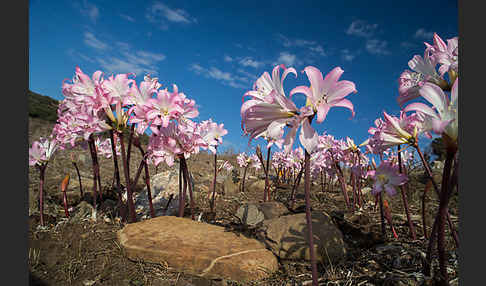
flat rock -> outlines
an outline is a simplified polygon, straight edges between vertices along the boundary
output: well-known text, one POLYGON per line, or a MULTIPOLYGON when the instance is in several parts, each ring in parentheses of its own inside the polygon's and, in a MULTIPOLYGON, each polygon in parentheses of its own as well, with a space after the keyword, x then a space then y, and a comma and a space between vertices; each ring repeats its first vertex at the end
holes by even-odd
POLYGON ((117 233, 119 241, 124 248, 129 259, 136 260, 140 259, 146 262, 157 263, 165 262, 171 267, 179 271, 209 279, 227 279, 242 282, 264 279, 278 270, 278 262, 273 253, 266 249, 264 244, 257 240, 253 239, 227 231, 222 227, 173 216, 162 216, 136 223, 129 224, 117 233))
POLYGON ((264 213, 254 204, 244 204, 238 208, 236 214, 242 224, 248 227, 254 227, 261 223, 265 218, 264 213))
MULTIPOLYGON (((291 260, 302 260, 310 261, 310 249, 308 245, 306 216, 305 213, 288 215, 263 221, 263 225, 258 232, 258 236, 272 251, 276 255, 282 259, 291 260)), ((329 260, 334 264, 345 257, 346 251, 342 233, 333 222, 330 216, 323 212, 315 211, 311 213, 316 259, 324 264, 328 264, 329 260)))

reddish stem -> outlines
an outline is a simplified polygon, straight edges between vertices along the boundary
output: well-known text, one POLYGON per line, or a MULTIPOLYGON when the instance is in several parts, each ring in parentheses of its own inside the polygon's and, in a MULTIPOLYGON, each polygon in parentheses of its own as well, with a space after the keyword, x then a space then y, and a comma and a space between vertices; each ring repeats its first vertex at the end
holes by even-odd
POLYGON ((423 194, 422 199, 422 217, 423 231, 425 239, 427 239, 429 238, 427 234, 426 223, 426 195, 428 191, 432 186, 432 181, 429 179, 426 184, 423 194))
POLYGON ((241 191, 244 192, 244 187, 246 175, 248 167, 249 166, 245 166, 243 175, 242 180, 241 187, 241 191))
POLYGON ((39 190, 39 206, 40 218, 40 222, 41 226, 44 226, 43 209, 43 191, 45 175, 46 165, 37 165, 38 168, 40 173, 39 190))
POLYGON ((185 159, 182 154, 181 161, 181 162, 183 166, 184 186, 184 197, 186 194, 186 189, 187 185, 189 188, 190 206, 191 212, 191 216, 192 220, 195 220, 194 207, 193 192, 191 179, 190 178, 186 160, 185 159))
POLYGON ((306 220, 308 228, 308 238, 309 244, 310 256, 312 271, 312 276, 313 286, 318 286, 318 278, 317 269, 314 246, 313 238, 312 221, 310 206, 310 155, 306 149, 305 154, 305 202, 306 220))
POLYGON ((94 141, 92 133, 89 137, 88 141, 88 145, 90 150, 90 154, 92 159, 93 171, 93 195, 92 193, 93 199, 93 206, 96 211, 97 205, 97 195, 98 197, 97 190, 97 182, 96 163, 96 148, 94 144, 94 141))
POLYGON ((132 195, 132 189, 131 187, 127 164, 126 152, 123 135, 123 132, 119 132, 118 135, 120 141, 121 147, 122 158, 124 170, 125 180, 126 181, 127 195, 128 206, 129 212, 130 222, 136 222, 136 216, 134 203, 132 195))
POLYGON ((270 199, 268 178, 269 172, 269 161, 270 157, 271 147, 268 147, 267 150, 267 156, 265 172, 265 181, 264 198, 264 202, 269 201, 270 199))
POLYGON ((79 182, 80 188, 80 192, 81 200, 84 196, 84 193, 83 192, 81 178, 79 170, 76 162, 73 161, 72 163, 74 166, 76 170, 79 182))
MULTIPOLYGON (((425 159, 417 143, 414 146, 419 154, 427 174, 429 178, 432 182, 435 191, 438 196, 440 197, 440 192, 436 183, 433 177, 430 167, 428 163, 425 159)), ((447 211, 446 216, 450 230, 451 230, 451 234, 454 239, 457 249, 459 246, 459 242, 458 237, 452 222, 450 218, 450 215, 447 211)))
POLYGON ((111 128, 109 132, 110 136, 110 140, 112 149, 112 154, 114 165, 115 173, 115 177, 117 189, 118 198, 120 206, 122 203, 122 196, 121 183, 119 171, 118 162, 116 151, 116 143, 114 138, 114 134, 112 129, 111 128))
MULTIPOLYGON (((411 217, 409 209, 408 202, 404 186, 403 185, 400 187, 401 191, 401 195, 405 210, 409 227, 411 234, 413 240, 416 240, 416 235, 413 223, 411 217)), ((403 163, 401 158, 400 145, 397 146, 398 155, 399 173, 403 173, 403 163)))
POLYGON ((294 208, 295 196, 296 190, 300 184, 301 178, 303 173, 305 169, 304 163, 302 164, 301 162, 301 167, 299 172, 297 176, 294 181, 293 186, 290 197, 290 206, 289 204, 290 209, 292 209, 294 208))
POLYGON ((214 155, 214 174, 212 186, 214 188, 212 188, 213 190, 211 199, 210 204, 210 209, 212 214, 214 211, 215 196, 216 190, 217 169, 217 151, 214 155))
MULTIPOLYGON (((155 212, 153 208, 151 193, 150 185, 150 181, 149 170, 146 155, 141 145, 138 137, 137 136, 134 140, 133 144, 138 148, 142 156, 142 161, 144 166, 145 172, 145 181, 147 189, 147 195, 149 204, 150 212, 151 217, 154 218, 155 216, 155 212)), ((134 184, 136 184, 138 180, 138 176, 137 179, 134 180, 134 184)))
MULTIPOLYGON (((130 132, 128 140, 127 153, 126 157, 127 163, 127 171, 129 175, 129 180, 130 178, 130 169, 131 149, 133 138, 134 133, 134 129, 135 125, 133 124, 132 123, 130 130, 130 132)), ((131 182, 131 181, 132 180, 128 181, 131 182)))
POLYGON ((182 185, 182 181, 183 171, 182 164, 180 158, 179 159, 179 206, 178 215, 179 217, 183 217, 184 213, 185 201, 185 195, 183 192, 182 185))

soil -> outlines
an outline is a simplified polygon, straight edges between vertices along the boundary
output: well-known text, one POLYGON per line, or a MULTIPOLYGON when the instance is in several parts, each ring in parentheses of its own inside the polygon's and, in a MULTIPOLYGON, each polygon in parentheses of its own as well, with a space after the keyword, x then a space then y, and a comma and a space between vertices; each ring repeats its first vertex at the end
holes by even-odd
MULTIPOLYGON (((40 228, 38 204, 39 171, 33 167, 29 167, 29 263, 30 285, 239 285, 311 285, 311 272, 310 263, 303 261, 280 261, 280 269, 270 277, 262 281, 246 284, 225 280, 208 280, 176 271, 167 265, 128 260, 115 235, 125 224, 107 202, 99 207, 97 221, 66 219, 60 193, 60 184, 65 175, 69 173, 73 186, 78 177, 69 156, 70 151, 62 150, 57 153, 46 169, 44 206, 46 226, 40 228)), ((367 202, 360 211, 347 209, 339 186, 322 189, 320 183, 313 183, 311 187, 312 209, 325 211, 331 215, 343 233, 348 252, 345 260, 337 265, 324 266, 318 265, 319 285, 434 285, 434 279, 421 275, 424 255, 429 241, 424 238, 421 218, 414 222, 418 240, 411 239, 400 194, 386 198, 389 202, 398 239, 394 238, 388 225, 385 238, 381 237, 380 208, 374 208, 374 198, 367 197, 367 202)), ((245 191, 232 196, 222 194, 216 198, 216 214, 211 223, 223 226, 231 231, 253 235, 252 230, 242 228, 234 215, 238 207, 245 202, 260 202, 264 200, 261 191, 249 188, 254 178, 245 182, 245 191)), ((78 185, 70 189, 69 206, 75 207, 83 200, 92 203, 89 183, 93 178, 89 152, 77 147, 73 152, 84 154, 86 162, 78 161, 85 195, 81 198, 78 185)), ((407 194, 411 214, 420 216, 422 209, 421 200, 425 186, 421 175, 411 176, 407 194)), ((103 201, 117 200, 113 184, 113 159, 99 158, 103 190, 103 201)), ((188 159, 189 171, 193 174, 200 174, 206 177, 213 172, 213 156, 203 152, 188 159)), ((446 227, 446 239, 450 285, 458 285, 458 253, 448 227, 446 227)), ((40 119, 29 118, 29 144, 41 136, 49 135, 53 125, 40 119)), ((432 189, 426 194, 427 230, 429 235, 438 204, 438 199, 432 189)), ((272 188, 273 200, 281 202, 288 206, 288 199, 292 185, 282 183, 272 188)), ((458 231, 458 197, 456 191, 448 206, 454 226, 458 231)), ((131 154, 130 175, 134 177, 141 158, 140 151, 133 147, 131 154)), ((197 212, 209 213, 209 202, 206 194, 196 199, 197 212)), ((296 212, 303 212, 303 180, 297 191, 296 212)), ((227 159, 236 167, 236 154, 220 154, 217 159, 227 159)), ((140 192, 144 186, 143 172, 134 192, 140 192)), ((162 165, 157 170, 151 165, 150 175, 170 168, 162 165)), ((433 272, 438 273, 437 253, 434 251, 433 272)), ((185 216, 190 217, 190 212, 187 206, 185 216)), ((125 180, 121 172, 123 185, 125 180)))

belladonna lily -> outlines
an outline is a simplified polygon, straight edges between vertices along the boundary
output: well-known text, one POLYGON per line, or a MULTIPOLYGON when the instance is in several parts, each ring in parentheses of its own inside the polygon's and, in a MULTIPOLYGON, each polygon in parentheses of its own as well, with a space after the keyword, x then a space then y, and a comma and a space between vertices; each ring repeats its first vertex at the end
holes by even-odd
POLYGON ((400 96, 396 99, 401 107, 406 102, 416 98, 420 96, 419 91, 422 86, 427 82, 435 83, 443 88, 448 87, 448 83, 436 72, 437 59, 431 55, 431 51, 426 50, 423 57, 416 55, 408 62, 408 65, 412 71, 406 70, 400 75, 399 82, 399 92, 400 96))
POLYGON ((40 138, 40 140, 33 142, 32 146, 29 150, 29 166, 36 166, 39 170, 40 174, 39 189, 39 200, 40 222, 43 227, 44 226, 43 213, 43 188, 46 168, 49 161, 57 149, 58 145, 56 140, 52 139, 40 138))
POLYGON ((374 180, 374 182, 372 190, 372 194, 375 195, 383 191, 387 192, 391 196, 396 195, 396 187, 405 184, 408 180, 406 175, 398 173, 398 166, 394 165, 388 161, 382 161, 376 170, 368 171, 368 175, 374 180))
POLYGON ((425 104, 416 102, 410 104, 402 110, 406 112, 411 111, 415 111, 422 114, 424 118, 424 122, 422 127, 424 132, 432 131, 437 134, 445 134, 453 142, 457 142, 458 130, 457 104, 458 96, 458 86, 459 78, 457 78, 452 87, 450 100, 440 87, 430 83, 425 84, 420 91, 420 95, 430 103, 433 105, 433 108, 425 104))
POLYGON ((339 106, 347 108, 351 110, 353 117, 354 113, 353 104, 348 100, 344 98, 352 92, 356 93, 357 91, 353 82, 344 80, 338 81, 343 72, 343 70, 339 67, 334 68, 324 79, 320 70, 312 66, 307 66, 304 70, 311 84, 310 87, 304 86, 299 86, 295 88, 290 92, 290 96, 296 93, 302 93, 306 95, 307 99, 307 105, 311 106, 314 112, 317 112, 317 117, 316 121, 320 123, 324 121, 330 108, 335 106, 339 106))

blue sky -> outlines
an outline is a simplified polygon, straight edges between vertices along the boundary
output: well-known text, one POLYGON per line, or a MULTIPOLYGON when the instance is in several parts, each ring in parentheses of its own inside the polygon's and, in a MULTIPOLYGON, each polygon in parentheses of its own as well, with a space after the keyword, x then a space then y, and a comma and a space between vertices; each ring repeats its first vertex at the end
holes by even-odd
MULTIPOLYGON (((198 120, 212 119, 224 125, 229 132, 223 139, 223 149, 231 147, 236 151, 250 151, 247 137, 242 136, 239 111, 243 94, 253 86, 253 82, 265 71, 271 72, 275 64, 282 63, 296 68, 299 77, 289 75, 283 84, 287 94, 296 85, 309 85, 307 78, 301 71, 309 64, 320 69, 324 75, 338 65, 345 71, 340 79, 354 81, 358 92, 347 97, 354 105, 356 116, 351 120, 349 109, 332 107, 324 123, 312 125, 320 134, 324 131, 338 138, 351 137, 358 144, 368 137, 367 130, 384 111, 398 116, 398 78, 414 54, 423 55, 424 41, 432 43, 433 32, 437 32, 444 40, 458 35, 457 1, 224 1, 183 1, 52 1, 30 0, 29 13, 29 87, 32 91, 62 100, 61 86, 64 79, 72 79, 76 65, 89 75, 101 69, 105 74, 135 72, 138 84, 146 73, 156 76, 163 85, 171 90, 173 84, 198 104, 200 113, 198 120)), ((297 96, 296 102, 299 107, 303 104, 303 96, 297 96)))

